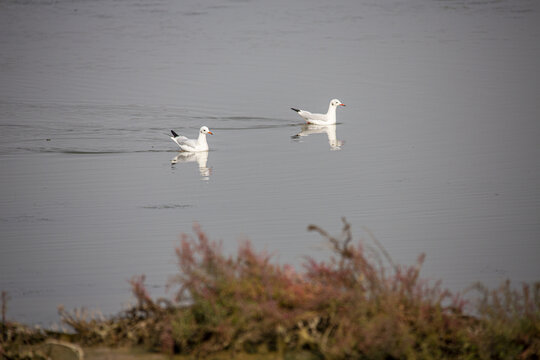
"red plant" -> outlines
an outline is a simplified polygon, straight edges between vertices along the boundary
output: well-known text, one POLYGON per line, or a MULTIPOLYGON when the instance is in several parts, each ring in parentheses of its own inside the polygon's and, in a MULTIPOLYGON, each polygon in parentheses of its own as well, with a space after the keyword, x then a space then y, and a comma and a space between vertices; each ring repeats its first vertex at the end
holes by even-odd
POLYGON ((419 279, 420 268, 424 257, 420 256, 417 264, 411 267, 395 266, 384 249, 380 250, 394 272, 389 275, 380 255, 373 260, 360 243, 353 245, 349 225, 343 218, 344 228, 341 239, 328 235, 324 230, 312 225, 308 229, 317 231, 332 243, 335 256, 328 262, 320 262, 307 258, 304 274, 297 273, 291 266, 271 264, 271 255, 264 252, 256 253, 247 241, 240 246, 236 257, 222 255, 221 243, 210 241, 198 225, 193 226, 196 238, 183 234, 177 253, 180 273, 174 280, 179 286, 177 301, 191 303, 190 323, 186 322, 186 313, 176 320, 178 337, 183 337, 184 346, 191 347, 199 341, 203 341, 205 350, 240 348, 246 345, 268 342, 289 347, 309 347, 327 355, 345 354, 352 356, 383 353, 398 357, 422 346, 451 348, 463 322, 453 314, 462 313, 463 303, 459 297, 451 298, 450 293, 419 279), (185 341, 186 334, 192 337, 192 341, 185 341), (433 327, 437 328, 437 334, 432 337, 433 327))
POLYGON ((175 304, 162 299, 153 302, 144 285, 144 276, 134 277, 130 283, 139 304, 115 318, 105 321, 89 320, 84 312, 72 315, 61 310, 65 321, 92 343, 108 341, 143 343, 167 353, 177 352, 204 356, 209 353, 221 351, 278 351, 284 358, 287 351, 308 351, 318 358, 337 359, 403 359, 407 358, 452 359, 470 358, 501 359, 512 358, 539 359, 540 353, 540 283, 515 290, 507 283, 499 289, 492 291, 479 286, 483 297, 477 307, 478 317, 468 316, 464 310, 465 302, 459 294, 454 295, 440 287, 440 282, 434 283, 421 279, 420 271, 425 255, 419 256, 417 263, 411 266, 396 265, 381 244, 370 234, 375 248, 364 242, 353 242, 349 224, 343 218, 343 231, 339 237, 332 236, 313 224, 307 229, 318 232, 332 244, 333 254, 327 261, 317 261, 311 258, 306 259, 303 272, 297 272, 292 266, 275 264, 270 254, 255 251, 248 241, 243 242, 234 256, 224 254, 221 242, 210 241, 198 225, 194 225, 195 236, 182 235, 180 246, 176 249, 179 271, 171 283, 177 287, 175 304))

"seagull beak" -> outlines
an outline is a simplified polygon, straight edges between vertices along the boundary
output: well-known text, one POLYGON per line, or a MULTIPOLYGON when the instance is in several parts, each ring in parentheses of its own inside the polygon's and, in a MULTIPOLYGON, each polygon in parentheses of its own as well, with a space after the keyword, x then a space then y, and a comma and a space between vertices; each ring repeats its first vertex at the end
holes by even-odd
POLYGON ((211 131, 208 131, 208 134, 214 135, 213 134, 211 131))
POLYGON ((345 104, 341 103, 340 106, 347 106, 345 104))

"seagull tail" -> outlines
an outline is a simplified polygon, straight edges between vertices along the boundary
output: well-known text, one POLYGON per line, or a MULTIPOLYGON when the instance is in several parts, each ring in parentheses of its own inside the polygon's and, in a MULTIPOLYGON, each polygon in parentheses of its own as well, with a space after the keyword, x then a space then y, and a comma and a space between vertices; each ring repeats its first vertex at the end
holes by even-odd
POLYGON ((295 108, 292 108, 290 109, 296 112, 299 112, 300 110, 295 108))
POLYGON ((173 136, 174 138, 175 136, 175 138, 179 136, 174 130, 171 130, 171 132, 173 136))

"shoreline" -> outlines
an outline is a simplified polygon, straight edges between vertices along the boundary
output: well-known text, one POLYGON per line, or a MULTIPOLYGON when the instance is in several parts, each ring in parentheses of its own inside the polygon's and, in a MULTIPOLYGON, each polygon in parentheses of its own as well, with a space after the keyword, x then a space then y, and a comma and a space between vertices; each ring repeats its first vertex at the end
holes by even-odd
POLYGON ((317 232, 331 244, 334 253, 326 262, 307 258, 302 274, 292 267, 274 263, 268 253, 255 251, 248 240, 240 245, 236 256, 224 255, 221 242, 211 241, 198 225, 194 225, 194 236, 184 234, 176 251, 179 270, 174 283, 176 299, 153 298, 146 287, 144 275, 133 277, 130 282, 137 304, 110 317, 97 317, 82 309, 68 311, 62 307, 58 309, 62 322, 73 330, 73 334, 44 330, 6 321, 7 294, 3 293, 1 350, 8 359, 39 359, 39 353, 19 357, 21 350, 42 346, 50 338, 75 344, 91 353, 103 351, 118 355, 118 359, 130 359, 125 351, 142 351, 141 359, 154 354, 181 359, 204 358, 216 359, 237 358, 299 359, 304 360, 364 358, 444 358, 448 359, 479 358, 503 359, 510 358, 537 359, 540 355, 540 281, 515 287, 508 281, 493 290, 478 283, 474 288, 479 298, 471 304, 461 293, 453 293, 419 277, 425 255, 420 255, 414 265, 397 265, 379 242, 372 237, 373 245, 353 241, 349 223, 344 218, 341 237, 334 237, 313 224, 307 230, 317 232))

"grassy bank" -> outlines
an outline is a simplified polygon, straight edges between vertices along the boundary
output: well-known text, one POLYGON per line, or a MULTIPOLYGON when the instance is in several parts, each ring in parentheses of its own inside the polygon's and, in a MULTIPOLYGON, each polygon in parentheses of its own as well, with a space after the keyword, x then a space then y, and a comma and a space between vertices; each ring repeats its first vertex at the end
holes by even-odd
MULTIPOLYGON (((169 355, 180 354, 189 358, 219 358, 220 354, 235 358, 248 355, 282 359, 540 359, 540 282, 514 287, 508 282, 493 290, 476 285, 477 302, 467 304, 460 294, 453 294, 441 288, 439 283, 430 283, 420 278, 423 255, 411 266, 397 265, 374 238, 370 244, 353 240, 349 224, 343 219, 344 226, 340 237, 333 237, 317 226, 310 226, 309 230, 319 232, 332 245, 333 255, 326 261, 320 262, 307 258, 300 273, 290 266, 275 264, 267 253, 254 251, 249 242, 242 243, 234 257, 225 255, 219 242, 211 241, 198 226, 194 226, 194 236, 183 235, 180 246, 176 249, 179 271, 172 285, 177 290, 174 300, 152 298, 144 285, 144 276, 134 277, 130 282, 138 303, 132 308, 108 319, 93 318, 82 310, 70 311, 59 309, 63 322, 74 330, 73 340, 86 346, 141 346, 147 350, 169 355)), ((27 341, 12 333, 1 342, 5 353, 19 343, 27 341)))

